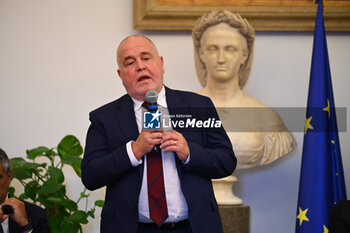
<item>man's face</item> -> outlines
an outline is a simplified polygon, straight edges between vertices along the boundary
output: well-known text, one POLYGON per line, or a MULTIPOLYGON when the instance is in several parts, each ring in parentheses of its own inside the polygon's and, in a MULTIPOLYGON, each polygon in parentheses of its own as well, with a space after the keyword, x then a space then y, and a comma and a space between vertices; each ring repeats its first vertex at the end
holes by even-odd
POLYGON ((163 58, 159 56, 153 44, 146 38, 138 36, 134 36, 127 39, 121 43, 117 52, 119 69, 118 70, 118 74, 122 81, 125 88, 129 95, 137 99, 144 100, 146 93, 150 90, 154 90, 159 93, 161 91, 163 84, 163 79, 164 69, 163 58))
POLYGON ((6 198, 6 197, 9 185, 10 185, 12 175, 12 171, 8 171, 10 172, 7 174, 4 169, 2 164, 0 164, 0 205, 6 198))
POLYGON ((232 27, 225 23, 221 23, 211 27, 206 30, 203 35, 200 42, 201 42, 200 57, 205 64, 207 69, 208 75, 208 79, 211 78, 217 81, 222 82, 228 81, 238 77, 240 67, 245 61, 247 57, 247 44, 245 38, 241 34, 238 29, 232 27))

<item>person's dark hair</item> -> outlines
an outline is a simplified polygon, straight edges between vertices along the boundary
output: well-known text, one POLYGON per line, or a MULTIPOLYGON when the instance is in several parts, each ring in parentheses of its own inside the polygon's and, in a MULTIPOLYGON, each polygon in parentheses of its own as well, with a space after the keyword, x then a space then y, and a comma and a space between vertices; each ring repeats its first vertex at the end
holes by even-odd
POLYGON ((9 159, 5 151, 0 148, 0 165, 1 163, 6 173, 8 174, 10 170, 10 166, 9 159))

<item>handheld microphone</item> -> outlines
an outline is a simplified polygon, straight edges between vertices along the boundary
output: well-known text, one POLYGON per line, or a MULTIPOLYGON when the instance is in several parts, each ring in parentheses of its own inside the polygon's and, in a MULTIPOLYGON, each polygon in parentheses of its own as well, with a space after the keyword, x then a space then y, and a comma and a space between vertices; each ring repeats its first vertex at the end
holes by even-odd
MULTIPOLYGON (((157 92, 153 90, 149 90, 146 94, 146 101, 148 104, 148 111, 152 112, 156 112, 158 109, 157 101, 158 99, 158 94, 157 92)), ((158 154, 161 154, 160 144, 156 144, 158 145, 154 145, 153 150, 154 151, 158 154)))
POLYGON ((151 90, 146 93, 146 100, 148 104, 148 110, 152 112, 156 112, 158 109, 157 101, 158 99, 158 93, 156 91, 152 90, 151 90))
POLYGON ((2 205, 1 207, 3 214, 10 215, 14 213, 14 208, 10 205, 2 205))

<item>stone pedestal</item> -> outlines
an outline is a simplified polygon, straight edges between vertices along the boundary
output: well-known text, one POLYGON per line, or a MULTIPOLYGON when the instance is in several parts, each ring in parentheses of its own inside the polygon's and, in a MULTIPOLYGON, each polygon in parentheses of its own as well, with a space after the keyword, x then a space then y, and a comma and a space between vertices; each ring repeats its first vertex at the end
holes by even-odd
POLYGON ((221 179, 213 179, 212 182, 214 190, 214 192, 218 205, 230 205, 228 206, 235 205, 242 205, 242 200, 233 194, 233 182, 237 182, 237 178, 232 175, 221 179))
POLYGON ((250 215, 249 206, 235 205, 219 205, 219 211, 221 216, 224 233, 249 233, 250 231, 249 224, 250 226, 250 215))

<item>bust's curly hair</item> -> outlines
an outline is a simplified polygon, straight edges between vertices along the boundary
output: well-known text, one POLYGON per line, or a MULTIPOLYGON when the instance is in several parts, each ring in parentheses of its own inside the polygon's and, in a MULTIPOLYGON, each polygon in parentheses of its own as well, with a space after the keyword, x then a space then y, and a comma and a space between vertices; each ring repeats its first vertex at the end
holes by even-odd
POLYGON ((200 82, 203 87, 206 85, 207 74, 207 70, 205 64, 201 60, 199 56, 200 48, 200 42, 201 38, 204 33, 209 27, 214 26, 221 23, 226 23, 234 28, 237 28, 246 40, 247 42, 248 56, 245 62, 241 67, 239 73, 239 84, 240 88, 243 88, 249 76, 251 68, 253 57, 253 49, 255 36, 255 32, 254 28, 250 25, 246 19, 241 17, 238 13, 233 13, 229 11, 214 11, 205 14, 200 18, 198 19, 192 31, 192 37, 194 45, 195 63, 197 74, 200 82))

